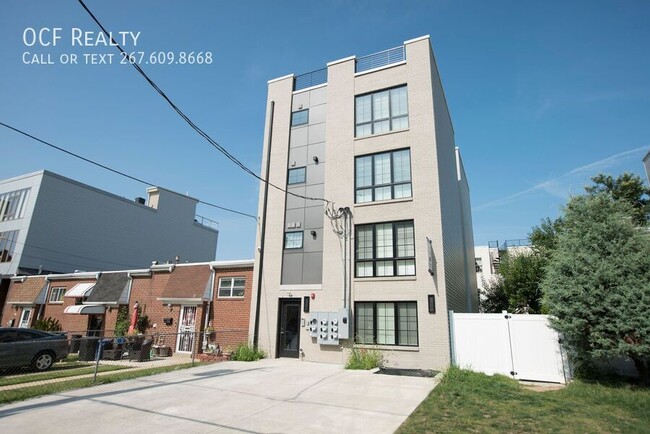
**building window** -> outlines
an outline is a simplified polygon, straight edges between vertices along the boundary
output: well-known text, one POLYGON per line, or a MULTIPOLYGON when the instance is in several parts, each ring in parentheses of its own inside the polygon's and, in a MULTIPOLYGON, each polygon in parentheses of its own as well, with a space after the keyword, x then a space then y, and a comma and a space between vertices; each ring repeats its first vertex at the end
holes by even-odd
POLYGON ((292 112, 291 117, 291 126, 293 127, 307 124, 309 119, 309 111, 310 110, 306 109, 305 110, 295 111, 297 112, 292 112))
POLYGON ((410 159, 410 149, 394 151, 359 157, 355 158, 355 203, 364 203, 385 200, 412 197, 410 159))
POLYGON ((475 269, 477 273, 481 273, 483 271, 482 262, 482 258, 478 257, 476 258, 475 259, 475 269))
POLYGON ((27 202, 31 188, 24 189, 0 194, 0 221, 8 221, 23 218, 27 202))
POLYGON ((400 130, 408 128, 408 110, 407 85, 395 88, 381 91, 355 97, 355 137, 362 137, 392 131, 400 130))
POLYGON ((394 222, 356 226, 355 233, 356 254, 355 261, 356 277, 405 276, 415 275, 414 221, 404 221, 402 222, 394 222))
POLYGON ((59 303, 63 302, 63 299, 66 288, 60 287, 54 287, 56 288, 52 288, 50 295, 49 302, 52 303, 59 303))
POLYGON ((288 176, 288 183, 289 185, 296 184, 305 183, 306 179, 306 168, 304 167, 299 167, 301 168, 297 168, 289 169, 288 176))
POLYGON ((241 277, 229 277, 227 278, 219 278, 218 298, 239 298, 244 296, 245 279, 241 277))
POLYGON ((355 307, 355 316, 356 320, 355 329, 357 343, 364 344, 418 346, 417 302, 356 302, 355 307))
POLYGON ((0 232, 0 262, 10 262, 13 258, 15 246, 19 231, 7 231, 5 232, 0 232))
POLYGON ((297 232, 285 232, 285 249, 299 249, 303 247, 303 231, 297 232))

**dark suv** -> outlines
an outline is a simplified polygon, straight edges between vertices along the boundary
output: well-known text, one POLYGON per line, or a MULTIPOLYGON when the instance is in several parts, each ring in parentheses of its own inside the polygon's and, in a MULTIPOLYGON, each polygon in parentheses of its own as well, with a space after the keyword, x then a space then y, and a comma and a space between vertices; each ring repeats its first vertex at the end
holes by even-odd
POLYGON ((69 352, 69 348, 67 338, 65 334, 61 334, 46 332, 38 330, 21 328, 0 328, 0 369, 5 369, 25 367, 29 367, 38 371, 45 371, 49 369, 55 361, 61 360, 67 356, 69 352))

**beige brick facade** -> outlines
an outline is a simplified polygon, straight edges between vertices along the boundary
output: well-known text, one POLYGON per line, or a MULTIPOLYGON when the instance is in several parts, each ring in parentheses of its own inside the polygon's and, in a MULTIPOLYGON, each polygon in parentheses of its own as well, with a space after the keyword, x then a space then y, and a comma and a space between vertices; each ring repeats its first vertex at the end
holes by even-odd
MULTIPOLYGON (((296 148, 305 133, 308 149, 315 146, 311 140, 324 127, 325 133, 317 167, 323 174, 322 196, 337 207, 350 207, 354 226, 401 221, 413 221, 415 248, 415 276, 351 278, 351 311, 357 302, 415 302, 417 306, 418 345, 363 345, 384 351, 388 365, 404 368, 440 369, 450 364, 447 310, 476 311, 477 301, 473 256, 469 261, 467 253, 473 245, 467 183, 464 172, 459 170, 452 126, 429 39, 425 37, 404 43, 405 60, 366 72, 355 72, 356 58, 352 57, 328 64, 327 82, 319 86, 293 92, 294 76, 289 76, 268 82, 268 111, 262 169, 266 169, 270 130, 270 183, 287 187, 287 172, 300 156, 296 148), (412 197, 355 204, 355 157, 406 148, 410 150, 412 197), (355 138, 355 96, 406 85, 408 93, 408 129, 355 138), (307 127, 291 128, 291 111, 319 108, 307 127), (428 238, 432 240, 435 268, 432 276, 428 271, 428 238), (435 297, 436 313, 428 312, 429 295, 435 297), (269 124, 273 101, 273 125, 269 124)), ((261 251, 257 255, 253 290, 256 294, 261 280, 258 344, 273 357, 278 357, 279 300, 315 295, 310 303, 310 312, 333 312, 343 307, 343 256, 340 239, 334 232, 328 218, 323 216, 323 229, 314 238, 322 237, 322 279, 320 283, 284 284, 288 264, 284 236, 287 225, 299 216, 300 199, 293 198, 274 188, 268 190, 262 276, 260 280, 261 251)), ((323 345, 310 335, 306 325, 311 315, 301 310, 300 356, 307 360, 344 364, 353 339, 341 340, 338 346, 323 345)), ((322 206, 322 202, 302 199, 303 208, 322 206)), ((352 258, 347 266, 354 271, 354 229, 351 230, 352 258)), ((303 194, 320 190, 308 182, 303 194)), ((263 211, 265 190, 262 184, 259 205, 263 211)), ((307 217, 304 238, 311 240, 307 217)), ((307 173, 315 169, 307 157, 307 173)), ((258 230, 257 245, 262 246, 261 232, 258 230)))

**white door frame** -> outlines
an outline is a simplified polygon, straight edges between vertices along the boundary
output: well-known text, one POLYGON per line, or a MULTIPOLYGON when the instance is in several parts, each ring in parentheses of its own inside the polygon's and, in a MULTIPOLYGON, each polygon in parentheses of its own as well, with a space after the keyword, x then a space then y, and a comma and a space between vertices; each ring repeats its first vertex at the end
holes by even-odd
POLYGON ((29 328, 29 325, 33 310, 33 307, 29 306, 30 307, 23 307, 18 327, 23 328, 29 328), (27 312, 27 318, 24 317, 27 312))
POLYGON ((183 353, 192 353, 195 339, 197 305, 182 305, 180 312, 177 343, 176 352, 183 353), (191 316, 187 315, 191 312, 191 316))

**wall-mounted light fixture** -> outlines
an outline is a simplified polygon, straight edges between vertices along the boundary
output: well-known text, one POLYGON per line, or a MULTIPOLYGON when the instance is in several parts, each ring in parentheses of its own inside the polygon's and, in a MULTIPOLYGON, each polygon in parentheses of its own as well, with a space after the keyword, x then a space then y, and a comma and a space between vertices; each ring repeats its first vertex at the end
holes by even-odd
POLYGON ((319 158, 317 156, 313 156, 313 160, 315 164, 318 164, 319 162, 319 158))
POLYGON ((315 230, 311 230, 310 233, 313 238, 316 239, 317 235, 317 232, 315 230))
POLYGON ((428 309, 429 313, 434 314, 436 313, 435 302, 435 297, 433 294, 429 294, 431 295, 428 295, 428 309))
POLYGON ((170 312, 173 311, 173 308, 171 303, 168 303, 167 306, 169 308, 170 312))

